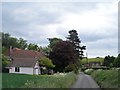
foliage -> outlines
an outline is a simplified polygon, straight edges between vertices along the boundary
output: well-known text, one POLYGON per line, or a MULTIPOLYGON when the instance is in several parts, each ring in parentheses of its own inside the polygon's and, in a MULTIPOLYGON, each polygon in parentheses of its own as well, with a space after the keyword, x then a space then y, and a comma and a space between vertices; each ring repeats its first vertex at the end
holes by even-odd
POLYGON ((73 50, 74 49, 71 44, 71 42, 65 41, 61 41, 57 43, 54 47, 52 51, 51 53, 50 51, 50 58, 52 59, 53 63, 56 67, 55 66, 55 71, 58 71, 63 72, 66 66, 70 64, 71 63, 75 63, 76 61, 76 60, 73 50))
POLYGON ((117 58, 114 60, 113 65, 116 67, 120 67, 120 54, 118 54, 117 58))
POLYGON ((51 48, 49 47, 44 47, 40 49, 42 50, 41 51, 48 57, 51 50, 51 48))
POLYGON ((74 72, 78 71, 78 68, 76 64, 70 64, 66 67, 65 68, 65 72, 69 72, 74 71, 74 72))
POLYGON ((104 60, 103 65, 108 67, 112 67, 112 65, 115 59, 115 57, 111 56, 109 56, 109 55, 105 57, 104 60))
POLYGON ((74 81, 75 83, 76 77, 77 76, 73 73, 60 74, 52 75, 27 75, 17 74, 13 74, 3 73, 3 78, 2 82, 3 88, 69 88, 74 81))
POLYGON ((2 31, 2 46, 3 46, 8 49, 8 47, 9 49, 11 45, 13 48, 17 47, 18 48, 25 49, 27 46, 27 41, 22 38, 17 39, 16 37, 9 36, 11 35, 8 33, 3 33, 2 31))
POLYGON ((95 69, 87 69, 84 71, 85 73, 90 75, 94 70, 95 69))
POLYGON ((45 57, 42 57, 44 58, 39 59, 39 63, 41 66, 45 66, 47 68, 54 68, 55 66, 55 64, 54 66, 52 62, 49 58, 45 57))
POLYGON ((118 74, 119 76, 120 72, 117 71, 119 70, 96 70, 98 71, 93 71, 95 72, 91 73, 91 76, 96 80, 94 81, 98 81, 97 82, 101 88, 118 88, 118 86, 120 82, 118 79, 118 74), (111 79, 112 79, 112 80, 111 81, 111 79))
POLYGON ((27 40, 22 39, 24 38, 19 38, 18 43, 18 48, 24 49, 27 48, 27 40))
POLYGON ((81 41, 78 37, 78 34, 76 30, 70 30, 69 32, 70 36, 69 34, 67 38, 69 42, 70 41, 71 42, 73 47, 74 47, 74 52, 76 60, 80 58, 81 60, 82 58, 84 55, 83 54, 83 50, 87 49, 86 48, 86 46, 82 46, 80 45, 81 41))
POLYGON ((5 72, 7 70, 5 68, 10 62, 6 56, 2 55, 2 71, 5 72))
POLYGON ((48 38, 48 39, 50 43, 48 47, 50 47, 52 50, 56 44, 61 41, 63 40, 59 38, 48 38))
POLYGON ((7 49, 6 47, 2 46, 2 54, 6 54, 5 53, 7 49))
POLYGON ((2 33, 2 46, 4 46, 8 48, 9 48, 9 41, 8 43, 10 36, 8 33, 2 33))
POLYGON ((28 50, 34 50, 39 51, 39 48, 37 44, 34 44, 30 43, 27 47, 28 50))

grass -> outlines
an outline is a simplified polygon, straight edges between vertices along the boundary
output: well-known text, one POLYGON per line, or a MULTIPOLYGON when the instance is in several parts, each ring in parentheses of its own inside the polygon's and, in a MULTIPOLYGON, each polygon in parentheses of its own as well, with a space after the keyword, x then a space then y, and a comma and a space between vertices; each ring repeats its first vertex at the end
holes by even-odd
POLYGON ((83 64, 89 62, 87 63, 92 62, 98 62, 102 63, 104 60, 104 58, 88 58, 88 62, 85 58, 81 60, 82 65, 83 64))
POLYGON ((120 83, 119 77, 118 76, 120 75, 120 71, 118 74, 118 70, 95 70, 95 71, 91 73, 91 75, 99 85, 100 86, 102 87, 100 88, 118 88, 118 87, 120 83))
POLYGON ((73 84, 76 79, 76 74, 75 74, 71 72, 71 73, 60 74, 52 75, 27 75, 17 74, 13 74, 3 73, 3 81, 2 79, 3 88, 68 88, 73 84))

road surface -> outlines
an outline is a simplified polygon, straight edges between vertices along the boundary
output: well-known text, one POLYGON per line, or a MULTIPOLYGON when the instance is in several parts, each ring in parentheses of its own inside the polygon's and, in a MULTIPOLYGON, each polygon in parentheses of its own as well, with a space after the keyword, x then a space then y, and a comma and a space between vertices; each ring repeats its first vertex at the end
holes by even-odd
POLYGON ((89 88, 91 90, 93 87, 93 89, 96 88, 98 90, 100 90, 100 88, 97 84, 93 79, 91 76, 87 75, 82 72, 78 75, 77 81, 73 84, 74 85, 70 88, 89 88))

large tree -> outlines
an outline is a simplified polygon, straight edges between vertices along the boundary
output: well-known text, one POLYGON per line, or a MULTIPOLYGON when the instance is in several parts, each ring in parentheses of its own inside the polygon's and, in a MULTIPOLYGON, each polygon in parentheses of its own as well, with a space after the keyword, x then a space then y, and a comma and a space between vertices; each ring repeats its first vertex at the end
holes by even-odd
POLYGON ((9 48, 9 42, 10 34, 6 33, 3 33, 2 31, 2 46, 6 46, 4 47, 9 48))
POLYGON ((76 59, 75 61, 75 55, 73 51, 74 48, 72 47, 71 42, 67 41, 61 41, 59 42, 55 45, 53 49, 50 53, 50 57, 53 61, 53 63, 56 67, 55 66, 55 71, 60 71, 60 72, 64 71, 65 67, 67 67, 69 64, 74 63, 75 63, 76 59))
POLYGON ((54 48, 54 46, 59 42, 63 40, 59 38, 54 37, 56 38, 48 38, 48 39, 50 43, 48 47, 52 48, 50 49, 54 48))
POLYGON ((104 60, 103 65, 109 67, 113 66, 113 63, 115 59, 115 57, 108 55, 109 56, 105 56, 104 60))
POLYGON ((34 50, 39 51, 39 48, 37 44, 34 44, 30 43, 27 47, 28 50, 34 50))
POLYGON ((116 67, 120 67, 120 54, 118 54, 117 58, 114 60, 113 65, 116 67))
POLYGON ((78 36, 78 34, 76 30, 71 30, 70 29, 69 34, 67 38, 68 41, 72 43, 72 45, 74 48, 74 52, 76 59, 79 59, 80 58, 81 60, 84 55, 83 54, 84 52, 82 51, 86 49, 86 46, 84 46, 80 45, 81 41, 78 36))
POLYGON ((24 49, 27 48, 27 40, 22 39, 24 38, 19 38, 18 43, 18 48, 24 49))
POLYGON ((27 40, 25 40, 22 38, 17 39, 16 37, 9 36, 11 35, 8 33, 3 33, 2 31, 2 46, 3 46, 8 49, 9 49, 11 45, 14 49, 14 47, 24 49, 27 47, 27 40))

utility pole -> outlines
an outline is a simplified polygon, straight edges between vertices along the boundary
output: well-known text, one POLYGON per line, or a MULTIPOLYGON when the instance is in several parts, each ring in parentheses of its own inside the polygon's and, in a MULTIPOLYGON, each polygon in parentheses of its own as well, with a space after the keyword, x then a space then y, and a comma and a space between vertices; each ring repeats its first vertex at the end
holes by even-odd
POLYGON ((88 54, 86 52, 86 56, 87 64, 87 68, 89 66, 88 59, 88 54))

